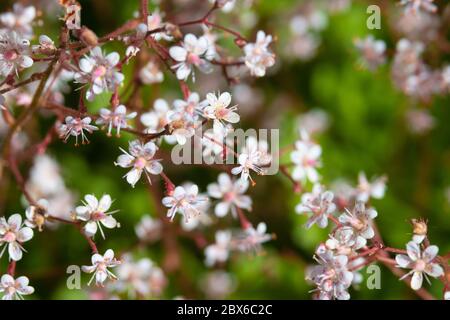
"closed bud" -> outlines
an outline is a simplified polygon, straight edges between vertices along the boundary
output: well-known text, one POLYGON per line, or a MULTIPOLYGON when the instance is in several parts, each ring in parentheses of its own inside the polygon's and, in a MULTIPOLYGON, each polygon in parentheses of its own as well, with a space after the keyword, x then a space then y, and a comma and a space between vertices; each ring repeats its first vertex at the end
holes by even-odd
POLYGON ((166 31, 167 33, 175 38, 182 38, 183 36, 183 35, 178 26, 171 23, 167 23, 165 26, 166 31))
POLYGON ((82 42, 87 45, 90 46, 94 47, 97 46, 98 42, 98 38, 96 34, 91 30, 88 28, 84 26, 83 26, 80 32, 80 36, 79 37, 82 42))

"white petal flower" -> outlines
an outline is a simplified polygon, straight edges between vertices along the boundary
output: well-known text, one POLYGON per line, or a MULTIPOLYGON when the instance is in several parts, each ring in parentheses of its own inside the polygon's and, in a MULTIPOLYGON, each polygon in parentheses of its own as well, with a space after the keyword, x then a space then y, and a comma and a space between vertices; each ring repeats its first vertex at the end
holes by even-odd
POLYGON ((358 178, 357 195, 356 197, 357 201, 367 202, 371 196, 373 199, 380 199, 384 197, 385 192, 386 188, 386 184, 387 178, 384 176, 378 178, 374 178, 371 183, 368 180, 364 172, 360 172, 358 178))
POLYGON ((18 34, 14 31, 4 31, 0 33, 0 75, 5 77, 10 75, 17 74, 19 70, 33 66, 33 60, 28 54, 30 43, 28 40, 23 38, 18 34))
POLYGON ((292 176, 295 181, 302 181, 304 182, 308 180, 314 183, 318 182, 320 177, 316 169, 321 166, 321 159, 320 159, 322 152, 321 146, 315 143, 309 139, 309 134, 305 131, 301 131, 302 138, 295 143, 295 150, 291 154, 291 159, 295 166, 292 173, 292 176))
POLYGON ((334 194, 330 191, 325 191, 321 185, 315 184, 311 193, 306 193, 302 195, 301 203, 297 205, 295 209, 298 214, 310 213, 311 215, 306 224, 306 227, 309 228, 316 223, 320 228, 325 228, 328 224, 328 216, 336 211, 336 206, 333 202, 334 194))
POLYGON ((240 117, 235 111, 237 110, 237 106, 233 106, 229 107, 231 100, 231 96, 229 92, 224 92, 217 97, 214 93, 208 93, 206 97, 207 99, 207 104, 203 110, 203 114, 202 114, 205 118, 214 120, 214 132, 218 133, 226 131, 225 128, 226 123, 231 123, 233 124, 239 122, 240 117))
POLYGON ((113 280, 117 279, 115 275, 107 269, 115 267, 122 263, 114 258, 114 252, 112 249, 108 249, 103 256, 97 253, 94 254, 91 259, 93 265, 89 266, 82 266, 82 270, 87 273, 94 273, 87 285, 90 285, 95 277, 97 287, 98 286, 103 286, 103 284, 107 278, 113 279, 113 280))
POLYGON ((68 115, 65 119, 65 124, 61 124, 58 129, 60 137, 65 143, 69 138, 71 136, 75 136, 75 145, 78 146, 78 136, 82 135, 81 136, 81 140, 82 144, 86 144, 90 142, 89 141, 85 133, 85 131, 91 134, 98 129, 96 126, 90 124, 92 120, 89 116, 82 119, 80 118, 75 118, 68 115))
POLYGON ((7 220, 3 217, 0 218, 0 256, 1 258, 7 248, 8 250, 10 260, 17 261, 21 260, 23 253, 24 249, 21 244, 32 239, 34 233, 32 229, 28 227, 23 227, 22 218, 20 214, 13 214, 7 220))
POLYGON ((29 39, 32 37, 33 33, 32 22, 36 16, 36 8, 33 6, 24 6, 19 3, 15 3, 13 6, 13 11, 0 14, 0 28, 3 28, 9 31, 14 31, 26 38, 29 39))
POLYGON ((230 249, 232 237, 230 231, 224 230, 226 231, 217 231, 215 236, 216 242, 210 245, 205 248, 205 254, 206 258, 205 263, 208 266, 212 266, 218 262, 220 263, 228 260, 229 256, 230 249))
POLYGON ((19 277, 15 280, 10 274, 4 274, 0 280, 0 291, 3 295, 2 300, 23 300, 23 295, 29 295, 34 293, 34 288, 29 285, 29 279, 24 276, 19 277))
POLYGON ((198 186, 194 184, 188 187, 179 186, 175 188, 172 195, 167 196, 162 199, 162 204, 168 208, 167 217, 173 220, 177 212, 183 215, 186 221, 189 221, 190 218, 202 214, 201 208, 199 207, 203 202, 208 200, 207 197, 202 196, 198 194, 198 186))
POLYGON ((120 136, 120 128, 129 128, 127 121, 136 117, 137 113, 135 112, 129 113, 127 116, 126 111, 126 107, 123 105, 119 105, 112 111, 108 109, 104 108, 100 109, 100 118, 97 119, 96 124, 101 125, 108 126, 108 131, 107 133, 110 137, 112 128, 116 128, 117 132, 117 136, 120 136))
POLYGON ((346 213, 343 213, 339 218, 339 222, 344 225, 349 226, 353 228, 355 233, 358 237, 356 241, 361 245, 365 245, 368 239, 372 239, 375 234, 374 230, 372 226, 372 221, 377 215, 377 211, 372 208, 365 208, 364 202, 357 202, 353 208, 352 212, 346 209, 346 213))
POLYGON ((245 45, 243 49, 245 54, 245 65, 249 68, 251 75, 258 77, 263 77, 266 73, 266 69, 274 65, 275 63, 275 55, 270 51, 268 47, 272 41, 272 38, 269 34, 267 37, 264 31, 258 31, 257 38, 255 43, 249 43, 245 45))

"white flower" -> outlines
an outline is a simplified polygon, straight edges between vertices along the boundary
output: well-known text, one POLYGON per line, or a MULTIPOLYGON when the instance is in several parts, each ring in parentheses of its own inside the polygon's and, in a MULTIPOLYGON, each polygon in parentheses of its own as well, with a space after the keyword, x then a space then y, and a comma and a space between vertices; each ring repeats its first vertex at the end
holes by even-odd
POLYGON ((230 231, 220 231, 220 230, 216 232, 215 237, 216 242, 210 245, 205 248, 205 254, 206 258, 205 263, 208 266, 212 266, 218 262, 223 262, 227 261, 229 256, 230 248, 232 237, 230 231))
POLYGON ((404 268, 411 269, 411 271, 404 275, 401 279, 403 279, 412 274, 411 283, 411 288, 416 291, 422 287, 423 275, 425 272, 425 277, 428 281, 427 275, 437 278, 444 274, 443 268, 438 264, 433 262, 439 250, 437 246, 433 245, 429 246, 422 253, 418 244, 411 240, 406 246, 408 255, 400 254, 396 256, 396 261, 399 267, 404 268))
POLYGON ((97 253, 94 254, 91 259, 92 265, 90 266, 82 266, 83 272, 90 273, 94 273, 90 280, 89 279, 88 285, 90 285, 95 276, 96 286, 103 286, 104 281, 108 278, 113 279, 117 279, 115 275, 107 269, 115 267, 122 263, 114 258, 114 252, 112 249, 108 249, 103 256, 97 253))
POLYGON ((295 209, 298 214, 308 213, 312 214, 306 223, 306 227, 309 228, 314 224, 316 224, 321 228, 325 228, 328 224, 328 216, 336 210, 336 206, 333 202, 334 194, 330 191, 324 191, 321 185, 315 184, 311 193, 307 193, 303 194, 301 199, 301 203, 297 205, 295 209))
POLYGON ((115 211, 108 212, 111 206, 112 202, 111 198, 108 194, 101 196, 100 201, 93 195, 89 194, 84 196, 83 206, 76 207, 76 219, 87 222, 85 223, 84 230, 87 236, 93 237, 96 234, 98 229, 99 229, 104 240, 105 236, 101 225, 109 229, 120 227, 120 225, 112 215, 115 211))
POLYGON ((172 68, 176 69, 176 75, 179 80, 187 80, 187 79, 195 66, 205 73, 212 72, 212 65, 206 60, 210 58, 207 54, 210 45, 206 37, 201 37, 197 38, 194 34, 187 34, 184 38, 184 42, 179 46, 174 46, 169 49, 170 56, 177 62, 172 68))
POLYGON ((207 201, 206 197, 198 195, 198 186, 194 184, 186 188, 182 186, 176 187, 172 195, 167 196, 162 199, 162 204, 169 208, 167 215, 172 221, 176 213, 178 212, 183 215, 187 222, 191 217, 200 215, 202 213, 198 206, 202 204, 202 202, 207 201))
POLYGON ((7 220, 3 217, 0 218, 0 247, 3 246, 3 248, 0 253, 0 257, 2 257, 7 247, 8 251, 10 260, 17 261, 21 260, 23 254, 22 251, 25 251, 21 244, 32 239, 33 235, 33 230, 28 227, 23 227, 21 214, 13 214, 7 220))
POLYGON ((218 183, 211 183, 207 188, 209 196, 216 199, 220 199, 220 202, 215 207, 214 211, 217 217, 223 217, 231 211, 234 217, 237 217, 236 207, 251 211, 252 202, 251 198, 244 194, 248 188, 248 181, 236 180, 238 181, 233 181, 227 173, 221 173, 218 178, 218 183))
POLYGON ((385 42, 381 40, 376 40, 371 34, 364 39, 355 39, 355 45, 359 52, 361 56, 361 64, 365 67, 370 70, 374 70, 381 65, 385 63, 386 58, 385 57, 386 46, 385 42))
POLYGON ((353 254, 355 250, 362 248, 362 243, 357 242, 358 238, 353 228, 349 226, 344 226, 337 229, 330 237, 325 243, 326 247, 330 250, 335 251, 336 254, 349 256, 353 254))
POLYGON ((350 296, 347 290, 352 283, 354 275, 348 269, 348 257, 344 255, 336 255, 331 251, 327 250, 322 244, 317 250, 314 258, 320 265, 315 267, 308 276, 307 279, 312 280, 317 286, 316 290, 318 294, 317 298, 321 300, 329 300, 333 299, 344 300, 348 300, 350 296))
POLYGON ((351 226, 354 230, 357 237, 356 241, 357 247, 361 247, 365 245, 368 239, 372 239, 375 234, 374 230, 372 226, 372 220, 377 216, 377 212, 375 209, 371 208, 366 209, 364 202, 357 202, 354 207, 351 213, 347 208, 345 213, 343 213, 339 218, 339 222, 345 225, 351 226))
POLYGON ((124 79, 124 75, 116 70, 121 58, 117 52, 112 52, 105 56, 104 55, 100 47, 96 47, 91 50, 90 55, 80 60, 79 65, 80 71, 75 74, 75 82, 89 84, 89 88, 86 92, 86 98, 91 101, 95 96, 105 91, 113 91, 121 84, 124 79))
POLYGON ((32 37, 33 33, 32 25, 31 24, 34 19, 36 15, 36 10, 34 6, 29 6, 25 7, 18 3, 13 4, 13 12, 8 12, 0 14, 0 27, 4 28, 10 31, 14 31, 29 39, 32 37))
POLYGON ((187 142, 188 139, 195 135, 195 130, 202 125, 198 118, 198 109, 202 106, 197 93, 191 93, 187 100, 181 100, 179 99, 174 101, 174 109, 167 112, 167 121, 168 121, 171 133, 170 138, 175 139, 178 144, 183 145, 187 142))
POLYGON ((3 294, 2 300, 23 300, 22 295, 29 295, 34 293, 34 288, 29 285, 29 279, 24 276, 18 277, 20 278, 14 279, 10 274, 5 274, 1 277, 0 284, 0 290, 3 294))
POLYGON ((129 153, 120 147, 120 149, 124 154, 120 155, 114 165, 124 168, 133 168, 124 176, 128 182, 133 188, 140 178, 144 171, 150 183, 149 174, 158 175, 164 170, 158 159, 153 159, 158 147, 151 141, 144 144, 138 140, 134 140, 129 143, 129 153))
POLYGON ((126 112, 126 107, 123 105, 119 105, 112 111, 108 109, 104 108, 100 108, 100 118, 97 119, 96 124, 108 126, 108 135, 111 135, 112 128, 115 127, 117 130, 117 136, 120 136, 120 128, 128 128, 127 120, 135 118, 137 114, 135 111, 127 115, 126 112))
POLYGON ((267 233, 267 226, 264 222, 260 222, 255 229, 252 225, 243 230, 244 231, 236 236, 236 243, 232 245, 237 249, 245 252, 252 251, 258 252, 262 250, 261 244, 273 239, 273 235, 267 233))
POLYGON ((203 113, 203 117, 214 120, 214 132, 217 133, 225 131, 225 122, 234 123, 232 124, 239 122, 240 117, 235 111, 237 110, 237 106, 233 106, 229 107, 231 100, 231 96, 229 92, 224 92, 218 97, 212 93, 208 93, 206 97, 208 105, 204 108, 203 113))
POLYGON ((155 62, 151 61, 150 60, 139 72, 139 79, 145 84, 161 83, 164 79, 164 75, 163 73, 155 62))
POLYGON ((437 11, 437 7, 434 3, 433 4, 434 0, 401 0, 400 3, 401 5, 405 6, 405 14, 416 14, 418 11, 423 10, 431 12, 435 12, 437 11))
POLYGON ((79 118, 80 117, 75 118, 71 116, 67 116, 65 119, 65 124, 61 124, 58 129, 60 137, 65 143, 69 138, 71 136, 75 136, 76 139, 75 144, 77 147, 78 143, 78 136, 81 135, 82 144, 90 143, 86 136, 85 131, 91 134, 98 129, 96 126, 90 124, 92 120, 90 117, 84 117, 83 119, 79 118))
POLYGON ((366 176, 364 172, 360 172, 358 178, 358 185, 356 189, 357 196, 356 197, 357 201, 367 202, 371 196, 373 199, 379 199, 383 198, 385 193, 387 177, 383 176, 378 178, 374 178, 371 183, 368 181, 366 176))
POLYGON ((267 145, 259 143, 255 137, 251 136, 247 138, 245 145, 242 150, 238 157, 238 162, 239 166, 232 169, 231 172, 233 175, 237 175, 241 174, 241 179, 245 181, 245 180, 250 179, 253 186, 255 183, 250 175, 250 170, 254 170, 257 174, 262 175, 266 172, 264 170, 262 167, 270 162, 268 158, 267 150, 264 149, 267 145))
POLYGON ((296 141, 295 146, 296 149, 291 153, 291 159, 295 166, 293 171, 292 176, 295 181, 304 181, 308 180, 314 183, 318 181, 320 177, 316 169, 320 167, 321 163, 320 159, 322 151, 321 146, 309 140, 309 136, 306 131, 302 130, 301 133, 302 139, 296 141))
POLYGON ((159 239, 161 235, 162 231, 162 227, 163 227, 161 222, 159 219, 155 219, 148 215, 144 215, 146 216, 143 216, 139 223, 135 228, 135 231, 137 235, 140 240, 149 241, 154 241, 159 239))
POLYGON ((13 73, 18 74, 19 69, 32 67, 33 63, 33 60, 28 54, 30 43, 28 40, 23 38, 18 34, 14 31, 0 31, 0 74, 6 77, 7 76, 13 74, 13 73))
POLYGON ((245 45, 243 49, 245 54, 245 62, 246 66, 250 69, 250 73, 255 76, 260 77, 264 76, 266 72, 266 68, 273 66, 275 63, 275 55, 267 48, 272 41, 272 36, 268 35, 268 36, 262 31, 258 31, 256 41, 255 43, 249 43, 245 45))

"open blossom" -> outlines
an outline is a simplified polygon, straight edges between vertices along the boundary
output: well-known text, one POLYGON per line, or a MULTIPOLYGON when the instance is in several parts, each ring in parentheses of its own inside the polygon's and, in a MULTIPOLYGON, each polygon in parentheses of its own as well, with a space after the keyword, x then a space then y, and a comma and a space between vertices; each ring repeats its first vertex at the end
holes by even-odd
POLYGON ((202 212, 198 207, 205 201, 207 201, 207 198, 198 194, 198 186, 194 184, 187 187, 180 186, 176 187, 172 194, 163 198, 161 203, 168 208, 167 217, 173 220, 177 212, 183 215, 186 221, 189 221, 190 218, 202 214, 202 212))
POLYGON ((207 189, 210 197, 221 200, 218 204, 216 204, 214 212, 219 217, 223 217, 231 211, 234 217, 237 217, 236 208, 237 207, 242 209, 251 210, 252 202, 251 198, 244 194, 248 188, 248 181, 236 180, 238 181, 233 181, 227 173, 221 173, 218 178, 218 183, 209 184, 207 189))
POLYGON ((126 107, 123 105, 119 105, 112 111, 103 107, 100 111, 100 118, 97 119, 96 124, 100 125, 104 125, 108 127, 108 135, 111 135, 112 128, 116 128, 118 137, 120 134, 120 129, 129 127, 127 120, 135 118, 137 114, 136 112, 129 113, 127 116, 126 111, 126 107))
POLYGON ((414 14, 421 10, 432 12, 436 12, 437 11, 437 7, 434 3, 433 4, 434 0, 401 0, 400 3, 401 5, 405 6, 405 13, 407 14, 414 13, 414 14))
POLYGON ((252 136, 251 136, 246 139, 245 144, 240 153, 238 157, 238 162, 239 166, 232 169, 231 172, 234 175, 241 175, 241 179, 245 181, 250 179, 253 186, 255 183, 250 175, 250 170, 255 171, 257 174, 262 175, 265 173, 263 166, 267 165, 271 162, 271 158, 267 151, 268 146, 267 143, 262 143, 252 136))
POLYGON ((93 195, 88 194, 84 196, 83 206, 78 206, 76 209, 76 219, 87 222, 83 228, 87 236, 92 236, 96 235, 98 228, 104 240, 105 238, 104 232, 102 226, 110 229, 121 226, 112 215, 116 211, 112 211, 108 212, 111 206, 112 202, 110 195, 103 195, 99 200, 93 195))
POLYGON ((4 293, 3 294, 2 300, 23 300, 23 295, 29 295, 34 293, 34 288, 29 285, 29 279, 24 276, 19 277, 15 280, 10 274, 4 274, 0 280, 0 293, 4 293))
POLYGON ((367 202, 371 196, 373 199, 380 199, 384 197, 385 192, 386 188, 386 184, 387 178, 384 176, 377 178, 373 179, 372 182, 369 182, 364 172, 360 172, 358 178, 358 185, 356 189, 356 197, 357 201, 367 202))
POLYGON ((113 279, 117 279, 115 275, 107 269, 115 267, 121 263, 120 261, 114 258, 114 252, 112 249, 108 249, 103 256, 97 253, 94 254, 91 259, 92 265, 90 266, 82 266, 82 270, 87 273, 94 273, 90 280, 89 280, 88 284, 89 286, 95 277, 96 286, 103 286, 103 284, 107 278, 113 279))
POLYGON ((5 29, 10 31, 14 31, 29 39, 33 36, 33 29, 31 24, 36 16, 36 8, 33 6, 24 6, 19 3, 15 3, 13 6, 13 11, 0 14, 0 29, 5 29))
POLYGON ((120 55, 116 52, 112 52, 105 56, 104 55, 100 47, 95 47, 90 51, 90 56, 86 56, 80 60, 79 65, 80 71, 75 74, 75 82, 87 84, 90 85, 86 92, 86 99, 93 100, 95 96, 105 91, 113 91, 121 84, 124 79, 124 75, 117 70, 117 67, 120 61, 120 55))
POLYGON ((17 261, 21 260, 23 253, 24 249, 21 244, 32 239, 33 235, 33 230, 28 227, 24 227, 22 222, 22 218, 20 214, 13 214, 7 220, 3 217, 0 218, 0 248, 3 247, 0 252, 0 257, 2 257, 6 249, 8 249, 9 256, 10 260, 17 261))
POLYGON ((352 272, 348 270, 348 257, 344 255, 336 255, 331 251, 327 250, 322 244, 317 250, 314 259, 320 264, 314 267, 307 278, 313 281, 317 286, 316 290, 317 294, 316 298, 323 300, 330 300, 334 299, 343 300, 347 300, 351 297, 347 291, 352 283, 354 276, 352 272))
POLYGON ((149 61, 139 72, 139 79, 145 84, 161 83, 164 79, 164 75, 157 64, 153 61, 149 61))
POLYGON ((328 224, 328 216, 336 210, 336 206, 333 202, 334 194, 330 191, 324 191, 322 186, 318 184, 315 184, 311 193, 306 193, 302 195, 301 203, 297 205, 295 209, 298 214, 308 213, 312 214, 306 223, 306 227, 309 228, 316 223, 320 228, 325 228, 328 224))
POLYGON ((208 73, 212 71, 212 65, 208 62, 211 58, 208 54, 210 44, 209 43, 206 37, 201 37, 197 38, 194 34, 187 34, 184 38, 184 42, 179 46, 172 46, 169 51, 171 57, 178 63, 173 66, 176 71, 176 75, 179 80, 187 80, 193 69, 194 66, 198 68, 204 73, 208 73))
POLYGON ((82 144, 90 143, 85 133, 85 131, 91 134, 98 129, 96 126, 90 124, 92 120, 90 117, 79 118, 79 117, 75 118, 71 116, 67 116, 65 119, 65 124, 60 125, 58 129, 60 138, 64 140, 65 143, 68 140, 70 136, 75 136, 76 141, 75 144, 77 147, 78 143, 78 136, 82 135, 81 137, 82 144))
POLYGON ((214 132, 216 133, 224 131, 226 122, 234 124, 240 121, 240 117, 235 111, 237 110, 237 106, 233 106, 229 107, 231 100, 231 96, 229 92, 224 92, 217 97, 214 93, 208 93, 206 97, 208 105, 203 109, 203 116, 209 119, 214 120, 214 132))
POLYGON ((208 266, 212 266, 218 262, 220 263, 228 260, 230 251, 232 236, 230 231, 224 230, 225 231, 218 230, 215 235, 215 243, 210 245, 205 248, 205 254, 206 258, 205 263, 208 266))
POLYGON ((354 229, 356 237, 356 246, 361 247, 365 245, 368 239, 372 239, 375 234, 374 230, 372 226, 372 220, 377 217, 377 211, 372 208, 365 208, 364 202, 357 202, 353 208, 352 212, 346 209, 346 213, 343 213, 339 218, 339 222, 345 225, 350 226, 354 229))
POLYGON ((411 288, 416 291, 422 287, 423 277, 428 275, 435 278, 441 277, 444 273, 443 268, 437 263, 433 262, 437 255, 439 248, 434 245, 429 246, 422 252, 419 245, 415 241, 410 241, 407 245, 407 255, 400 254, 396 256, 396 261, 399 267, 408 269, 412 269, 400 279, 403 279, 412 274, 411 283, 411 288))
POLYGON ((135 228, 136 234, 140 240, 147 241, 151 241, 149 242, 155 241, 159 239, 161 235, 163 226, 161 220, 153 218, 148 215, 142 217, 139 223, 135 228))
POLYGON ((134 140, 129 143, 129 153, 120 147, 120 150, 124 153, 118 157, 115 165, 124 168, 132 168, 125 176, 128 183, 133 187, 139 180, 143 172, 145 173, 150 183, 149 174, 157 175, 164 171, 159 159, 154 159, 154 156, 157 150, 157 146, 151 141, 144 144, 138 140, 134 140))
POLYGON ((267 233, 267 226, 265 222, 260 222, 255 229, 253 226, 246 227, 241 233, 236 236, 236 243, 232 245, 238 250, 245 252, 252 251, 258 252, 262 250, 262 244, 269 241, 273 239, 273 235, 267 233))
POLYGON ((264 76, 266 72, 266 68, 272 67, 275 63, 275 56, 268 47, 272 41, 272 36, 264 34, 264 31, 258 31, 256 41, 255 43, 249 43, 245 45, 243 49, 245 54, 245 62, 246 66, 250 69, 250 73, 255 76, 260 77, 264 76))
POLYGON ((28 54, 30 42, 14 31, 0 31, 0 74, 5 77, 12 74, 17 74, 20 69, 27 68, 31 67, 33 64, 33 60, 28 54))
POLYGON ((376 40, 371 34, 364 39, 359 39, 355 40, 355 45, 359 52, 361 56, 360 61, 363 66, 370 70, 374 70, 381 65, 385 63, 386 58, 385 57, 386 46, 385 42, 381 40, 376 40))
POLYGON ((353 228, 349 226, 344 226, 336 229, 336 231, 331 234, 325 244, 328 249, 333 251, 339 255, 344 255, 351 256, 354 252, 362 247, 362 243, 357 243, 357 236, 353 228))
POLYGON ((317 171, 317 167, 321 165, 320 157, 322 152, 321 146, 315 143, 309 139, 309 135, 306 131, 302 130, 301 133, 302 139, 296 141, 295 146, 295 150, 291 154, 291 159, 295 166, 293 171, 292 176, 295 181, 304 181, 308 180, 314 183, 319 180, 319 175, 317 171))

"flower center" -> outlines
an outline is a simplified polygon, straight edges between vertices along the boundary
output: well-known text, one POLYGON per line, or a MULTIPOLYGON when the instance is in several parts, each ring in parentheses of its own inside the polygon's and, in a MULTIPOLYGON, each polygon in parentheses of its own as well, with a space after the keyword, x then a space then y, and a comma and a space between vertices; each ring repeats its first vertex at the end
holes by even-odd
POLYGON ((136 159, 134 166, 139 169, 143 169, 146 165, 147 162, 145 158, 141 157, 140 157, 136 159))
POLYGON ((94 212, 91 216, 92 220, 97 221, 98 221, 106 217, 105 213, 103 212, 97 211, 99 212, 94 212))
POLYGON ((420 259, 415 262, 415 267, 414 269, 418 271, 424 271, 426 267, 426 262, 421 259, 420 259))
POLYGON ((93 77, 96 78, 100 78, 104 76, 105 76, 105 75, 107 71, 106 67, 104 66, 99 66, 95 68, 93 72, 93 77))
POLYGON ((14 295, 15 291, 16 293, 16 288, 14 286, 10 286, 6 288, 7 294, 10 295, 14 295))
POLYGON ((199 56, 195 54, 191 53, 189 53, 187 58, 187 62, 191 63, 192 64, 197 65, 199 64, 201 60, 199 56))
POLYGON ((227 202, 232 202, 234 200, 235 196, 234 192, 228 192, 224 194, 224 200, 227 202))
POLYGON ((12 49, 7 51, 4 54, 4 58, 9 61, 13 61, 17 59, 19 55, 17 51, 18 50, 12 49))
POLYGON ((11 231, 9 231, 4 235, 3 240, 9 243, 15 242, 17 237, 15 233, 11 231))
POLYGON ((363 230, 365 228, 366 224, 365 222, 359 219, 355 218, 353 218, 350 223, 351 223, 352 227, 359 231, 363 230))

